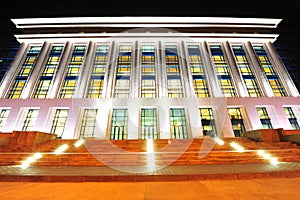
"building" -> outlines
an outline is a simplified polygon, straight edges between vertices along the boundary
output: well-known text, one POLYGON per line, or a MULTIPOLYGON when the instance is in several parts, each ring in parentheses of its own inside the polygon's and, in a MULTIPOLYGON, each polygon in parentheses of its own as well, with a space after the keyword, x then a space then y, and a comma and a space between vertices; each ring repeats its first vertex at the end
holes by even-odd
POLYGON ((242 132, 259 129, 299 129, 300 107, 299 93, 276 49, 273 44, 279 35, 274 33, 281 19, 261 18, 184 17, 82 17, 76 18, 67 17, 63 18, 34 18, 12 19, 12 21, 23 33, 15 36, 20 45, 13 60, 1 81, 0 90, 0 132, 25 131, 39 131, 57 134, 61 138, 66 139, 96 137, 102 139, 120 140, 131 139, 169 139, 200 138, 206 135, 214 134, 223 137, 239 137, 242 132))

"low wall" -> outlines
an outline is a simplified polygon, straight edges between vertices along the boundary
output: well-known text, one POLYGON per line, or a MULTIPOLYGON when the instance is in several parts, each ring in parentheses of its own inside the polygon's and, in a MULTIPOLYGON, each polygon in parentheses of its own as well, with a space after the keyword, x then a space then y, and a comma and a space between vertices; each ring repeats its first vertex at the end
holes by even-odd
POLYGON ((0 145, 12 144, 25 145, 30 145, 39 144, 44 142, 48 140, 52 140, 56 139, 57 135, 43 132, 35 131, 14 131, 11 133, 0 133, 0 145))
POLYGON ((279 131, 276 129, 257 129, 259 130, 254 130, 241 133, 241 137, 249 138, 255 141, 262 142, 277 142, 281 141, 281 136, 280 138, 279 131))

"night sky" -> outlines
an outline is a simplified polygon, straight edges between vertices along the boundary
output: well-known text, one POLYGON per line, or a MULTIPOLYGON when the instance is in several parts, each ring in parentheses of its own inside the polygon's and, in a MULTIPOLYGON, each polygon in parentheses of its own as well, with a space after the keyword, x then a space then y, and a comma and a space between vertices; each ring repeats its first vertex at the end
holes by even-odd
POLYGON ((280 47, 280 53, 283 57, 289 71, 292 72, 292 77, 297 83, 298 88, 300 88, 300 58, 300 0, 286 0, 282 1, 268 0, 211 0, 205 1, 201 0, 165 1, 161 0, 141 1, 124 1, 102 0, 38 0, 11 0, 1 4, 0 21, 0 55, 9 44, 16 43, 13 36, 16 32, 14 25, 9 19, 13 18, 44 17, 90 17, 113 16, 174 16, 209 17, 248 17, 279 18, 283 19, 274 33, 281 34, 275 43, 276 47, 280 47))

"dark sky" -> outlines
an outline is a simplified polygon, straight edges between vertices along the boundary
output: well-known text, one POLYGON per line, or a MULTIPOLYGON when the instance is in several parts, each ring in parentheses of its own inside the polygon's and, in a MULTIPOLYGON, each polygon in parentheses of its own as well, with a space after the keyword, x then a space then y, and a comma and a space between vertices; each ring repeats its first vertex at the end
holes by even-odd
MULTIPOLYGON (((295 66, 300 66, 300 32, 299 28, 300 10, 300 0, 286 0, 282 1, 272 0, 208 0, 184 0, 180 1, 148 0, 131 1, 127 0, 124 1, 102 0, 15 0, 7 0, 4 5, 2 1, 0 16, 0 49, 6 46, 9 42, 14 40, 13 35, 16 31, 10 19, 15 18, 42 17, 84 17, 119 16, 185 16, 208 17, 212 16, 223 17, 254 17, 277 18, 283 19, 278 28, 274 31, 280 35, 276 44, 281 45, 287 54, 291 56, 295 66)), ((300 87, 300 77, 299 79, 299 89, 300 87)))

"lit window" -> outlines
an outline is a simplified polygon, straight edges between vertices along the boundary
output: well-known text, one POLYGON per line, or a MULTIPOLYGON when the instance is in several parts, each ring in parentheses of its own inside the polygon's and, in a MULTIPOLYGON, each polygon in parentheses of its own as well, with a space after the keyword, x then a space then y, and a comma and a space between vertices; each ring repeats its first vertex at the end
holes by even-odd
POLYGON ((113 109, 112 120, 111 124, 110 139, 113 140, 126 140, 127 138, 127 118, 128 114, 127 113, 127 109, 113 109))
POLYGON ((262 126, 263 129, 271 129, 273 128, 271 122, 271 121, 268 115, 267 110, 265 107, 257 107, 256 109, 258 113, 262 126))
POLYGON ((296 117, 292 109, 292 107, 284 107, 284 110, 287 116, 289 121, 292 128, 292 129, 297 130, 299 130, 300 128, 296 117))
POLYGON ((143 45, 142 48, 142 61, 141 65, 142 69, 141 74, 141 96, 146 98, 149 97, 149 98, 156 97, 156 76, 155 57, 155 46, 153 45, 143 45))
POLYGON ((90 98, 97 98, 101 97, 102 90, 103 88, 104 80, 107 64, 107 59, 109 50, 109 46, 107 45, 98 45, 96 48, 96 53, 93 66, 92 71, 90 78, 90 81, 88 89, 87 97, 90 98))
POLYGON ((62 137, 63 132, 65 127, 66 119, 67 121, 68 111, 70 110, 66 109, 57 109, 54 116, 50 133, 56 134, 58 138, 59 137, 62 137))
POLYGON ((172 139, 184 139, 188 138, 188 133, 186 121, 185 112, 183 108, 171 108, 170 111, 170 119, 171 131, 171 135, 172 139))
POLYGON ((158 139, 158 134, 157 117, 157 113, 155 108, 142 108, 141 111, 141 138, 144 139, 158 139))
POLYGON ((203 131, 203 135, 206 136, 206 135, 211 136, 213 137, 218 135, 217 132, 216 128, 215 121, 213 114, 213 112, 212 108, 200 108, 200 113, 201 123, 203 131))
POLYGON ((211 45, 210 47, 213 61, 216 73, 218 77, 219 82, 222 92, 223 93, 225 97, 235 97, 236 95, 235 89, 233 83, 232 78, 230 74, 229 68, 225 59, 225 57, 220 45, 211 45))
POLYGON ((33 69, 38 56, 41 48, 41 46, 31 46, 26 55, 26 56, 25 60, 12 85, 8 92, 7 97, 8 98, 13 99, 17 99, 20 97, 24 87, 25 87, 27 81, 33 69))
POLYGON ((228 108, 228 112, 231 122, 234 133, 236 137, 240 137, 241 136, 240 134, 241 132, 245 132, 246 131, 244 126, 244 122, 242 121, 244 121, 241 113, 240 108, 228 108))
POLYGON ((10 109, 1 109, 0 114, 0 132, 5 125, 7 119, 10 112, 10 109))
POLYGON ((49 88, 56 73, 60 58, 63 50, 63 46, 53 46, 50 53, 46 63, 45 66, 45 67, 39 79, 37 86, 34 93, 33 98, 46 98, 49 90, 49 88))
POLYGON ((233 52, 236 59, 236 63, 244 81, 248 94, 251 97, 260 97, 261 95, 261 93, 258 87, 257 81, 247 59, 246 54, 241 45, 234 45, 233 47, 232 45, 233 52))
POLYGON ((173 98, 182 97, 183 95, 183 90, 182 86, 180 70, 178 53, 177 50, 177 46, 173 45, 166 45, 165 48, 165 60, 167 76, 167 83, 168 97, 175 97, 173 98))
POLYGON ((72 98, 74 94, 76 88, 77 82, 78 79, 80 74, 81 68, 83 64, 83 60, 85 55, 86 46, 75 46, 74 50, 73 51, 72 56, 68 65, 66 72, 65 79, 64 79, 60 93, 60 98, 72 98))
POLYGON ((98 110, 96 109, 84 109, 83 117, 82 119, 80 133, 80 138, 82 138, 93 137, 95 133, 96 122, 97 114, 98 110))
POLYGON ((197 97, 209 97, 209 93, 207 83, 206 76, 204 72, 203 66, 200 53, 199 46, 195 45, 190 45, 188 46, 189 62, 190 70, 192 75, 194 88, 194 91, 197 97))
POLYGON ((124 98, 129 97, 130 87, 130 81, 131 67, 132 57, 131 53, 132 49, 132 45, 127 45, 123 44, 125 45, 120 45, 119 50, 119 54, 117 60, 117 72, 115 81, 114 96, 115 97, 121 97, 119 98, 126 97, 124 98))
POLYGON ((36 120, 39 112, 39 109, 28 109, 26 115, 25 119, 23 124, 22 131, 32 131, 34 127, 35 123, 36 120))
POLYGON ((260 62, 262 68, 270 84, 275 96, 286 96, 286 92, 279 78, 270 61, 266 52, 262 46, 253 46, 254 49, 260 62))

